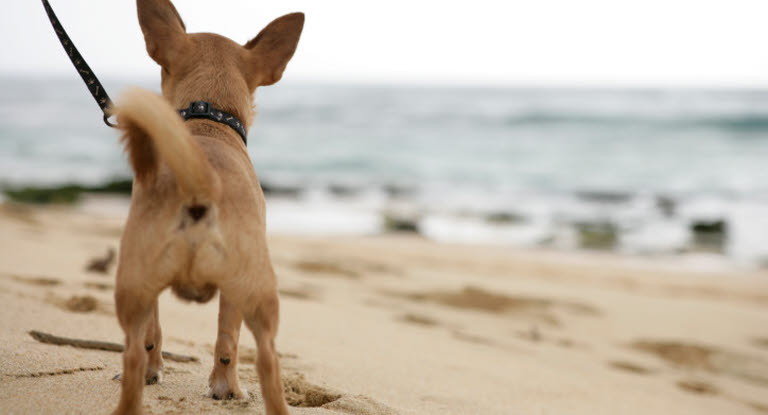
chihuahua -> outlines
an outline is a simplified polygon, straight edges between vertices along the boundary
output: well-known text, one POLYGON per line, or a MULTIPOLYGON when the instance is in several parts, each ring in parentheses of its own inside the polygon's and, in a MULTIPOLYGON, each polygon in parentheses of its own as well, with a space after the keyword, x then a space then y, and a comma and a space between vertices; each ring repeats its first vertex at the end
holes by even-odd
POLYGON ((168 286, 182 299, 204 303, 220 292, 218 330, 209 396, 215 399, 240 399, 248 396, 239 386, 236 365, 241 322, 253 333, 258 349, 256 365, 267 414, 288 414, 274 342, 278 326, 279 305, 276 280, 266 243, 264 196, 245 146, 245 133, 254 114, 253 95, 257 87, 274 84, 279 81, 298 44, 304 21, 303 13, 290 13, 271 22, 254 38, 243 45, 213 33, 188 33, 180 16, 170 0, 137 0, 138 16, 149 56, 161 66, 162 96, 138 88, 126 92, 111 111, 116 114, 126 152, 135 175, 129 215, 121 241, 115 293, 117 317, 126 336, 120 402, 114 414, 141 414, 143 385, 160 382, 163 367, 158 295, 168 286), (185 119, 183 109, 202 102, 209 117, 185 119), (223 117, 243 123, 240 130, 219 120, 223 117))

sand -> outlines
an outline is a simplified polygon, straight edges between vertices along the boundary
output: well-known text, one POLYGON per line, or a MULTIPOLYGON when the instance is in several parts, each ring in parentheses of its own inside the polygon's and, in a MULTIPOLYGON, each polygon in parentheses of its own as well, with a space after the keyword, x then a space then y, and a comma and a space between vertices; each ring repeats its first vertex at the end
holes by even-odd
MULTIPOLYGON (((271 251, 281 286, 281 326, 277 341, 289 403, 296 414, 768 414, 768 273, 741 269, 693 267, 690 261, 624 257, 608 254, 521 250, 499 247, 440 245, 415 236, 313 237, 270 235, 271 251)), ((117 249, 126 209, 124 200, 92 199, 76 208, 1 205, 0 212, 0 414, 109 413, 119 398, 120 353, 38 343, 27 333, 32 330, 81 339, 122 342, 122 333, 116 321, 112 295, 115 265, 106 266, 106 273, 85 270, 112 248, 117 249)), ((166 351, 199 357, 196 363, 167 361, 164 382, 145 387, 145 411, 153 414, 262 413, 252 337, 243 330, 239 371, 241 384, 253 397, 244 401, 215 401, 205 397, 216 333, 217 301, 202 305, 184 303, 165 292, 159 303, 166 351)))

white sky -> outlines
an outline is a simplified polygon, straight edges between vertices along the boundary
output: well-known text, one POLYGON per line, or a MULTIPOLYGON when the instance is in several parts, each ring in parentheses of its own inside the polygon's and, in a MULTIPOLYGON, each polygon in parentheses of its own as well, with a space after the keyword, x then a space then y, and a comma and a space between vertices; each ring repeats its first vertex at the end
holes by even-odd
MULTIPOLYGON (((299 48, 283 80, 297 81, 467 84, 673 86, 725 86, 768 87, 768 0, 548 0, 502 1, 476 0, 469 2, 402 0, 375 1, 333 0, 176 0, 176 5, 190 32, 213 31, 244 43, 275 17, 294 11, 306 12, 306 22, 299 48)), ((51 0, 52 5, 78 48, 100 77, 157 78, 159 69, 146 55, 133 0, 51 0)), ((76 76, 47 20, 39 0, 4 0, 0 22, 0 74, 76 76)))

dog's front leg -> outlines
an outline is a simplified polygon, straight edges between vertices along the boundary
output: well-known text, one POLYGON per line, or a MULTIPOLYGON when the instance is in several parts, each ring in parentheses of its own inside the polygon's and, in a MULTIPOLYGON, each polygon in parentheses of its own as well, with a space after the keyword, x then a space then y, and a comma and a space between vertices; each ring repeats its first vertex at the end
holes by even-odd
POLYGON ((142 414, 142 396, 148 357, 145 347, 145 337, 152 318, 152 303, 157 300, 155 295, 150 302, 143 299, 141 294, 122 289, 118 286, 115 297, 118 319, 126 337, 123 355, 123 368, 121 382, 121 396, 119 404, 113 415, 142 414))
POLYGON ((257 370, 267 415, 289 415, 284 396, 284 391, 282 383, 278 358, 274 343, 278 328, 279 300, 276 292, 270 296, 255 310, 248 310, 243 312, 246 325, 254 334, 258 348, 257 357, 257 370))
POLYGON ((239 387, 237 372, 239 335, 242 322, 242 315, 223 293, 220 297, 220 307, 218 321, 218 331, 214 359, 214 366, 209 379, 210 390, 208 396, 214 399, 240 399, 248 397, 248 393, 239 387))

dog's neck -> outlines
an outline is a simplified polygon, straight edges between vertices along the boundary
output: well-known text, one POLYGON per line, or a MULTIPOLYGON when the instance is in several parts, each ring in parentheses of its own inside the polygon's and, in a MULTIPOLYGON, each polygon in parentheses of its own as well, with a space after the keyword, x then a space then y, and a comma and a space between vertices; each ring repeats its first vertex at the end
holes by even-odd
POLYGON ((200 118, 185 121, 191 134, 195 135, 211 137, 221 139, 235 146, 244 146, 243 140, 238 133, 228 126, 208 119, 200 118))

